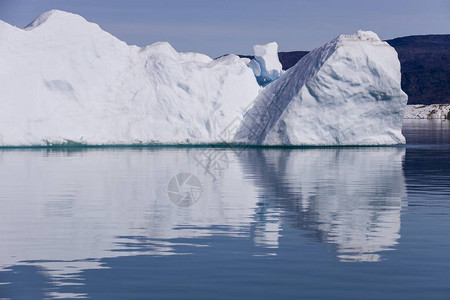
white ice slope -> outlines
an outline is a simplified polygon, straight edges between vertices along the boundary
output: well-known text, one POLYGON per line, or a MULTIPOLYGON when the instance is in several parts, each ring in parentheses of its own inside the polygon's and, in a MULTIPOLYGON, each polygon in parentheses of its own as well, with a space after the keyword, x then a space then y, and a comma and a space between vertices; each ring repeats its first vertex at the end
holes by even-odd
POLYGON ((242 117, 243 110, 256 96, 260 88, 251 69, 246 65, 246 61, 233 54, 214 60, 205 55, 197 53, 178 53, 167 43, 158 43, 142 48, 128 45, 101 29, 98 25, 88 22, 80 16, 55 10, 43 14, 23 30, 0 21, 0 146, 20 146, 76 143, 100 145, 105 144, 123 144, 158 143, 169 144, 208 143, 215 142, 222 131, 237 117, 242 117))
POLYGON ((325 45, 312 51, 274 82, 269 85, 260 93, 253 106, 245 116, 236 136, 237 140, 242 143, 269 145, 385 145, 406 143, 401 131, 404 108, 407 102, 407 96, 401 89, 400 64, 395 50, 386 43, 380 40, 374 32, 360 31, 354 35, 342 35, 325 45))

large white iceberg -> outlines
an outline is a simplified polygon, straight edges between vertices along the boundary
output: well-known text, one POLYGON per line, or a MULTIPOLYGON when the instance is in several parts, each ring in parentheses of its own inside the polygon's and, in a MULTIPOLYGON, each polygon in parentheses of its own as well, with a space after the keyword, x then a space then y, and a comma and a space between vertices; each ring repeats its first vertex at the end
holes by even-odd
POLYGON ((257 95, 260 88, 251 69, 246 64, 247 60, 232 54, 215 60, 198 53, 178 53, 167 43, 157 43, 143 48, 128 45, 78 15, 55 10, 43 14, 23 30, 0 21, 0 145, 48 145, 73 143, 92 144, 120 144, 159 143, 168 144, 211 143, 236 117, 242 117, 243 111, 257 95))
MULTIPOLYGON (((400 130, 403 110, 406 103, 406 96, 400 89, 400 67, 395 50, 381 41, 374 33, 361 32, 354 36, 342 36, 306 56, 296 65, 262 90, 248 61, 235 55, 229 55, 214 60, 205 55, 197 53, 178 53, 168 43, 160 42, 143 48, 128 45, 79 16, 61 11, 53 10, 42 15, 23 30, 0 21, 0 146, 64 145, 69 144, 103 145, 134 144, 188 144, 239 143, 281 145, 395 144, 405 142, 400 130)), ((276 55, 277 44, 255 46, 256 55, 265 71, 259 74, 273 80, 281 74, 281 66, 276 55)))
POLYGON ((407 101, 407 96, 401 89, 401 80, 400 65, 396 51, 385 42, 381 41, 375 33, 367 31, 359 31, 354 35, 342 35, 321 47, 312 51, 274 82, 269 85, 260 93, 253 106, 246 115, 236 135, 236 139, 243 143, 263 145, 385 145, 406 143, 401 131, 403 114, 407 101))

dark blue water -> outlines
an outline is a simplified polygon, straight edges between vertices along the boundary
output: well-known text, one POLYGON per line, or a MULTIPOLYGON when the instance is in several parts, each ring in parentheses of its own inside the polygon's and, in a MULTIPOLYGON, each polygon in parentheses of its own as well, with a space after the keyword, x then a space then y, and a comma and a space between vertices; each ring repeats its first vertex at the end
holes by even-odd
POLYGON ((138 148, 5 150, 0 151, 0 299, 52 299, 56 298, 129 299, 450 299, 450 121, 407 121, 403 129, 409 144, 405 147, 290 149, 138 148))

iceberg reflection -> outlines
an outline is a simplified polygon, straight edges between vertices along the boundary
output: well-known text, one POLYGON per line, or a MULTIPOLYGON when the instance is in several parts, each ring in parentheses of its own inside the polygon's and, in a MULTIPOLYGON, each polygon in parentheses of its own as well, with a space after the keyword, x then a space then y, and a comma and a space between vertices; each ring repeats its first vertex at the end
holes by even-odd
POLYGON ((0 151, 0 268, 0 272, 17 265, 36 265, 57 285, 83 281, 79 276, 81 270, 103 268, 103 258, 139 255, 174 255, 195 253, 197 247, 208 247, 207 237, 220 236, 251 239, 257 250, 252 255, 276 255, 278 248, 283 247, 282 229, 286 226, 310 231, 320 240, 333 246, 341 261, 379 261, 381 251, 390 250, 398 243, 402 202, 406 195, 402 165, 405 149, 399 148, 292 149, 248 149, 237 155, 232 150, 214 149, 225 153, 230 160, 226 168, 214 182, 194 159, 201 149, 192 148, 144 149, 100 149, 65 151, 46 150, 20 151, 0 151), (175 174, 189 172, 198 176, 202 184, 202 196, 195 205, 181 208, 168 199, 168 184, 175 174))
POLYGON ((379 252, 393 249, 400 237, 400 220, 402 203, 406 197, 406 190, 402 167, 405 152, 404 148, 355 148, 353 149, 318 149, 296 150, 262 150, 244 153, 241 161, 246 173, 251 175, 266 197, 278 202, 283 211, 294 213, 294 226, 302 229, 313 230, 320 240, 335 245, 338 258, 343 261, 378 261, 380 257, 379 252))
MULTIPOLYGON (((79 149, 67 150, 0 151, 0 245, 0 272, 14 265, 34 265, 39 267, 58 285, 69 278, 73 280, 81 270, 103 268, 101 259, 121 256, 190 254, 186 249, 204 246, 204 238, 216 235, 235 237, 250 237, 258 201, 257 192, 252 185, 242 185, 242 169, 235 159, 215 183, 193 159, 200 150, 192 148, 174 149, 147 149, 79 149), (179 172, 189 172, 198 175, 202 183, 202 196, 198 203, 189 207, 179 207, 168 199, 168 183, 179 172)), ((256 234, 259 245, 277 248, 277 232, 270 234, 256 234)), ((230 157, 234 153, 228 150, 230 157)))

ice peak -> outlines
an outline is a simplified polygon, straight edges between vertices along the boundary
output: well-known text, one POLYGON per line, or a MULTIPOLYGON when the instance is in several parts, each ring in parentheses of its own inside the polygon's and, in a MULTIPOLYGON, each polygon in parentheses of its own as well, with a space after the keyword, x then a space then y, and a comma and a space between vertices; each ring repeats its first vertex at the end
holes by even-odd
POLYGON ((278 52, 278 44, 275 42, 272 42, 261 45, 254 45, 253 47, 255 56, 261 57, 267 55, 274 54, 278 55, 277 50, 278 52))
POLYGON ((31 30, 51 21, 69 23, 67 22, 74 23, 74 22, 81 23, 88 23, 88 21, 79 15, 64 11, 55 9, 43 13, 33 21, 24 28, 26 30, 31 30))
POLYGON ((371 31, 358 30, 356 34, 348 35, 340 35, 337 40, 339 41, 346 40, 359 40, 373 42, 381 42, 381 40, 375 32, 371 31))
POLYGON ((360 38, 360 39, 367 40, 377 41, 381 41, 381 40, 375 32, 371 31, 366 31, 359 29, 356 35, 356 36, 360 38))
POLYGON ((254 59, 249 62, 249 66, 253 69, 255 75, 260 85, 264 86, 280 77, 282 73, 282 66, 279 60, 278 55, 278 44, 275 42, 265 44, 261 45, 254 45, 254 59))
POLYGON ((172 46, 169 42, 156 42, 152 44, 145 46, 142 50, 142 51, 147 52, 151 52, 162 53, 171 54, 173 55, 178 53, 172 46))

